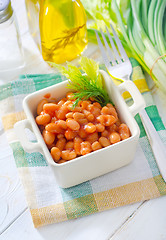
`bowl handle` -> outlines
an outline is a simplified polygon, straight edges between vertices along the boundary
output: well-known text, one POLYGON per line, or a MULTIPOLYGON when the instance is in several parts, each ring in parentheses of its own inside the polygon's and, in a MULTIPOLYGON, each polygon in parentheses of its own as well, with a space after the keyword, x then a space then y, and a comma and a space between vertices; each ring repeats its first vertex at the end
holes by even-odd
POLYGON ((133 82, 129 80, 125 80, 122 84, 118 85, 118 89, 119 89, 121 94, 122 93, 125 91, 128 91, 130 94, 134 102, 130 107, 129 105, 129 110, 132 114, 134 116, 141 110, 146 107, 145 101, 143 97, 140 92, 136 86, 133 82))
POLYGON ((32 127, 28 119, 26 119, 21 121, 20 121, 15 124, 14 126, 15 132, 18 137, 19 141, 20 141, 23 148, 26 152, 30 153, 34 152, 38 152, 42 153, 42 149, 40 144, 38 143, 40 142, 30 142, 27 137, 25 131, 26 127, 27 128, 33 131, 32 128, 32 127))

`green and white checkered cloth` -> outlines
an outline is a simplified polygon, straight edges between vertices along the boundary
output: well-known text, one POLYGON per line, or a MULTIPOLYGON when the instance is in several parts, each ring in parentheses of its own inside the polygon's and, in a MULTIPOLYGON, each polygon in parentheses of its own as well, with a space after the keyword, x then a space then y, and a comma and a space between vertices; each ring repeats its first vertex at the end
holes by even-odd
MULTIPOLYGON (((18 80, 7 84, 0 87, 0 114, 5 132, 13 152, 16 165, 24 188, 27 201, 35 227, 63 221, 88 215, 94 213, 117 207, 157 197, 166 194, 166 185, 161 176, 152 152, 151 148, 141 121, 139 115, 135 117, 141 132, 139 142, 136 153, 135 158, 131 164, 122 168, 97 178, 67 189, 59 188, 49 166, 43 156, 37 152, 30 154, 24 151, 14 132, 13 126, 18 121, 26 118, 25 114, 22 107, 22 102, 25 96, 33 92, 63 81, 61 74, 49 74, 47 75, 31 75, 23 76, 18 80)), ((141 69, 137 62, 132 59, 133 69, 133 79, 141 91, 145 99, 147 106, 146 110, 163 142, 166 144, 166 131, 157 110, 147 86, 141 69)))

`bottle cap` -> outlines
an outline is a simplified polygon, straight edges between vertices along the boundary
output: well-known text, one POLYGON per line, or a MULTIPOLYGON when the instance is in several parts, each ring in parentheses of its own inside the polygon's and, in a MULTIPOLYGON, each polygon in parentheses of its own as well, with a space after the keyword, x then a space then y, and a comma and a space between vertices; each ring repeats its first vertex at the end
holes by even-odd
POLYGON ((11 1, 9 0, 0 0, 0 24, 6 21, 12 16, 13 12, 13 10, 11 5, 11 1))

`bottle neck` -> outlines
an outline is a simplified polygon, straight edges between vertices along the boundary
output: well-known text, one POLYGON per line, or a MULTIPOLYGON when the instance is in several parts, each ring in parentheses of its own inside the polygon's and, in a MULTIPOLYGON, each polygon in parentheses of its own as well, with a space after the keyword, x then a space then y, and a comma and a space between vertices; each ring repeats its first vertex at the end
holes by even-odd
POLYGON ((0 4, 1 2, 0 7, 0 24, 5 22, 9 19, 10 19, 13 14, 13 10, 11 4, 12 3, 8 0, 9 1, 3 0, 5 1, 0 0, 0 4))

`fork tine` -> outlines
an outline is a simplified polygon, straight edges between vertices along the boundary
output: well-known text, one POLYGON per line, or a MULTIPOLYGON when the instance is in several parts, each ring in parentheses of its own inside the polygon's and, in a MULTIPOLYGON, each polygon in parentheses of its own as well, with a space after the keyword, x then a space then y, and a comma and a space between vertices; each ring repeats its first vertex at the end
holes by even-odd
POLYGON ((114 64, 112 65, 117 65, 117 64, 114 58, 113 53, 110 47, 109 46, 104 34, 102 30, 100 30, 101 34, 105 44, 106 48, 108 52, 109 58, 110 56, 111 62, 114 64))
POLYGON ((107 34, 111 44, 112 48, 117 60, 118 60, 119 63, 123 62, 122 61, 116 48, 111 36, 109 32, 107 26, 106 28, 107 34))
POLYGON ((111 65, 110 62, 106 54, 105 49, 102 43, 98 34, 96 30, 95 31, 96 35, 99 47, 100 48, 103 59, 106 66, 108 69, 111 65))
POLYGON ((120 53, 121 53, 121 55, 124 60, 128 60, 128 57, 120 40, 114 29, 112 25, 110 23, 110 25, 112 29, 113 34, 117 45, 120 53))

